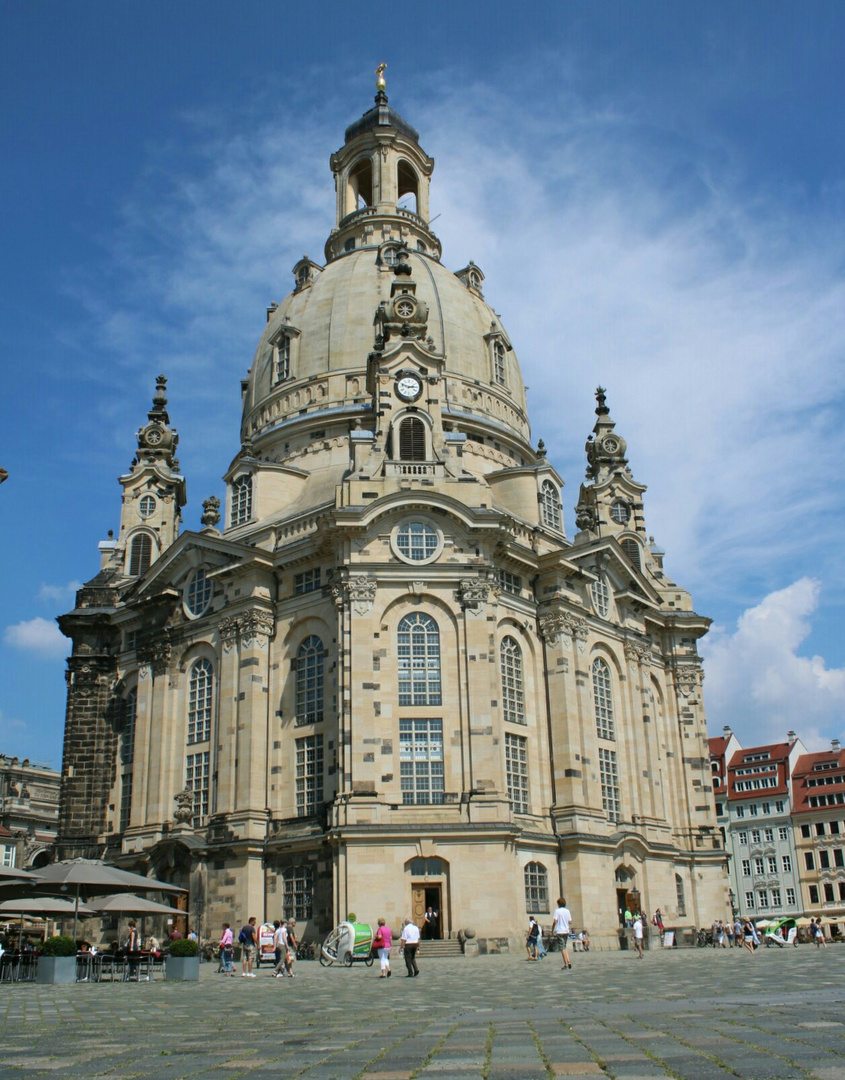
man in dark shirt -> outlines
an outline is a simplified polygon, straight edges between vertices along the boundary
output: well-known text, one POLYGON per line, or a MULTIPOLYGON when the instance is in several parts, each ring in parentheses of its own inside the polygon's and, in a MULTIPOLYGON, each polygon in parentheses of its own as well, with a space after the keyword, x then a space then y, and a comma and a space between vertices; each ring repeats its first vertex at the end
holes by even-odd
POLYGON ((249 917, 248 923, 243 926, 239 934, 239 940, 242 950, 242 977, 256 977, 252 969, 258 946, 258 933, 256 927, 256 917, 249 917))

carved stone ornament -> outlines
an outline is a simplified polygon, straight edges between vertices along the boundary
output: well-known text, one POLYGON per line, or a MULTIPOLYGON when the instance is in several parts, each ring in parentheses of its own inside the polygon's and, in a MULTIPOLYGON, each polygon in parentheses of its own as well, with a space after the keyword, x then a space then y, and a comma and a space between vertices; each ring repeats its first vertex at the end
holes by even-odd
POLYGON ((376 583, 373 578, 369 578, 363 573, 353 573, 344 584, 344 588, 352 604, 352 610, 359 615, 364 615, 373 610, 373 601, 376 597, 376 583))
POLYGON ((225 617, 221 622, 219 626, 219 630, 223 651, 228 653, 232 650, 238 637, 239 629, 238 620, 233 617, 225 617))
POLYGON ((462 579, 456 593, 456 597, 463 608, 471 610, 477 614, 487 602, 490 591, 490 584, 476 579, 462 579))
POLYGON ((202 502, 204 512, 201 517, 202 525, 213 528, 218 525, 221 519, 220 509, 221 503, 219 498, 213 496, 202 502))
POLYGON ((177 808, 174 814, 174 818, 178 823, 183 824, 190 822, 193 816, 194 810, 194 794, 191 789, 185 788, 175 796, 175 800, 177 808))
POLYGON ((146 644, 138 649, 138 659, 140 664, 149 665, 154 675, 163 675, 171 658, 172 649, 171 642, 166 638, 157 641, 146 644))
POLYGON ((269 640, 273 635, 275 627, 275 621, 272 612, 259 609, 247 612, 239 618, 241 642, 243 646, 247 648, 257 647, 261 649, 266 648, 269 640))
POLYGON ((371 612, 377 589, 377 582, 365 574, 353 574, 341 583, 344 600, 351 603, 352 609, 356 614, 365 615, 371 612))
POLYGON ((559 638, 564 649, 571 649, 574 637, 579 652, 584 653, 587 647, 588 629, 586 619, 567 613, 555 613, 540 617, 539 627, 540 633, 550 644, 557 644, 559 638))
POLYGON ((697 665, 683 664, 678 664, 675 669, 675 675, 678 692, 685 698, 689 698, 693 696, 699 688, 702 675, 701 669, 697 665))
POLYGON ((261 609, 255 609, 236 616, 230 616, 223 619, 219 625, 219 630, 223 651, 227 653, 231 651, 239 639, 244 648, 266 648, 269 640, 274 635, 275 623, 273 612, 261 609))
POLYGON ((637 665, 648 666, 651 662, 651 638, 647 636, 643 639, 627 639, 624 644, 625 655, 632 670, 636 669, 637 665))

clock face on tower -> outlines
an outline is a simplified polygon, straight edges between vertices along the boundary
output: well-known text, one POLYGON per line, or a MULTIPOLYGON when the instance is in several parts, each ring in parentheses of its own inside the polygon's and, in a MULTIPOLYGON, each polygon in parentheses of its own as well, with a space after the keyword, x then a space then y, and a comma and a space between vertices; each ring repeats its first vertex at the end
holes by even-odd
POLYGON ((417 376, 405 374, 401 376, 396 383, 396 391, 399 397, 406 401, 412 401, 416 399, 420 396, 422 389, 422 385, 421 381, 417 376))
POLYGON ((156 428, 149 428, 145 435, 145 442, 150 446, 155 446, 161 443, 162 439, 162 433, 160 429, 156 428))

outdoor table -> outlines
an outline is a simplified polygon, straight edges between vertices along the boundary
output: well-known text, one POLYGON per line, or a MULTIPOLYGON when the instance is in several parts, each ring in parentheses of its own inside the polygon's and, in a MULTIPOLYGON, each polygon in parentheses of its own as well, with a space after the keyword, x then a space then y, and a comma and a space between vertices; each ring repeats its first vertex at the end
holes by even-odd
POLYGON ((100 954, 95 954, 90 952, 80 951, 77 954, 77 969, 76 982, 95 981, 99 981, 101 961, 100 954))

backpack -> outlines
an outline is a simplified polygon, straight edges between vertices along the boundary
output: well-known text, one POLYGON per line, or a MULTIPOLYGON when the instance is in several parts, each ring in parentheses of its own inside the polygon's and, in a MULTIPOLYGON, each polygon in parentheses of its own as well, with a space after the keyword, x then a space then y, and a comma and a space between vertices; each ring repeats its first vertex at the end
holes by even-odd
POLYGON ((250 943, 252 939, 249 937, 243 928, 239 933, 238 939, 239 943, 244 944, 250 943))

